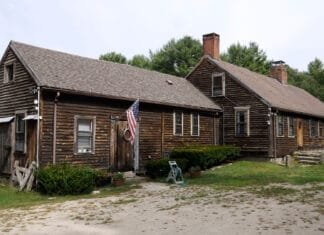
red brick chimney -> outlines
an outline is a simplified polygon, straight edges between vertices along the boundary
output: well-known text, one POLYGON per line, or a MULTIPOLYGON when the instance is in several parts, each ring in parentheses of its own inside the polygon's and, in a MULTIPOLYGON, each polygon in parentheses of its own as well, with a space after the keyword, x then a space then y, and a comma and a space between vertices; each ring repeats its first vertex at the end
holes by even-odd
POLYGON ((270 72, 270 76, 276 79, 283 84, 288 84, 288 78, 286 66, 284 61, 273 61, 271 67, 270 72))
POLYGON ((211 34, 207 34, 203 35, 203 49, 204 55, 208 55, 212 57, 214 59, 219 59, 220 57, 220 52, 219 48, 220 38, 218 34, 214 33, 209 33, 211 34))

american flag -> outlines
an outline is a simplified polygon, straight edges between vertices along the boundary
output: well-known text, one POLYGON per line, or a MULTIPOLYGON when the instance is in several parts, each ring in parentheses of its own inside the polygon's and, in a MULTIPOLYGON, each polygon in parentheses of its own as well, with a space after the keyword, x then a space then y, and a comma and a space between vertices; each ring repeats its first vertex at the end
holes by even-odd
POLYGON ((131 134, 130 139, 131 144, 133 144, 135 139, 135 134, 137 123, 139 116, 139 99, 137 99, 126 111, 128 124, 130 133, 131 134))

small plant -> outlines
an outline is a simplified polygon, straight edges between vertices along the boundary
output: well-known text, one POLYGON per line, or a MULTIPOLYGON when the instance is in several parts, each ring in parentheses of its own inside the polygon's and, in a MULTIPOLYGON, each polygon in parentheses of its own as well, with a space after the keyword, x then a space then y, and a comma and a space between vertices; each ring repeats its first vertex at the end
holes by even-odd
POLYGON ((111 182, 113 186, 120 186, 124 184, 125 182, 124 174, 120 172, 116 172, 118 173, 114 173, 112 176, 112 182, 111 182))

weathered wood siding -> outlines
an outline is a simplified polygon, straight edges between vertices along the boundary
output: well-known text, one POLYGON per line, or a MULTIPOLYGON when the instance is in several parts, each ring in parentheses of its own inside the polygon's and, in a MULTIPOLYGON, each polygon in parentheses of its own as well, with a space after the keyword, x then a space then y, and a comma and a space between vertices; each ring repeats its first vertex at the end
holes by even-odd
MULTIPOLYGON (((303 140, 304 144, 302 149, 308 150, 309 149, 313 149, 324 148, 324 136, 320 136, 320 132, 318 136, 311 137, 310 134, 309 123, 310 117, 303 116, 290 113, 279 113, 284 116, 284 136, 280 137, 276 137, 276 144, 277 156, 280 157, 290 154, 291 154, 295 151, 298 150, 297 137, 297 131, 295 136, 293 137, 289 137, 288 134, 288 121, 287 117, 292 117, 296 120, 300 118, 303 124, 303 140)), ((319 121, 319 129, 324 127, 324 121, 316 118, 313 120, 319 121)))
MULTIPOLYGON (((131 105, 131 102, 127 102, 115 100, 111 100, 80 96, 73 96, 62 93, 57 103, 56 162, 62 162, 66 161, 78 164, 86 164, 100 168, 108 168, 110 164, 111 117, 115 118, 126 119, 125 112, 127 108, 131 105), (95 150, 95 154, 74 154, 74 119, 75 115, 92 116, 96 117, 95 150)), ((214 133, 213 124, 217 120, 213 113, 205 112, 200 112, 200 137, 194 137, 190 135, 190 110, 182 110, 184 113, 184 136, 173 136, 173 108, 165 106, 144 104, 140 103, 140 140, 139 147, 140 163, 143 167, 143 161, 160 157, 175 147, 193 144, 213 144, 213 137, 214 133)), ((54 102, 55 94, 47 91, 43 93, 44 98, 42 111, 43 117, 41 139, 41 164, 44 165, 53 163, 53 132, 54 102)))
MULTIPOLYGON (((32 89, 36 87, 36 85, 34 81, 28 72, 10 48, 4 55, 3 60, 0 66, 0 117, 14 116, 16 112, 25 112, 26 114, 30 114, 35 112, 33 101, 37 97, 32 94, 32 89), (14 62, 14 80, 10 82, 4 83, 4 76, 5 64, 9 62, 14 62)), ((14 124, 14 120, 11 124, 11 133, 12 136, 11 141, 11 151, 10 156, 13 162, 14 158, 21 160, 21 163, 24 163, 26 159, 26 155, 19 152, 15 152, 14 134, 15 128, 14 124)))
POLYGON ((269 117, 267 116, 269 112, 268 107, 264 102, 253 93, 240 84, 235 80, 225 71, 212 64, 208 60, 204 60, 188 78, 197 88, 223 108, 223 119, 220 120, 220 125, 223 135, 220 139, 226 144, 236 145, 242 147, 242 150, 253 151, 259 150, 264 155, 270 155, 270 128, 267 124, 269 117), (234 107, 238 107, 241 106, 250 106, 250 136, 244 137, 235 137, 235 112, 234 107), (212 97, 212 72, 225 72, 225 97, 212 97))

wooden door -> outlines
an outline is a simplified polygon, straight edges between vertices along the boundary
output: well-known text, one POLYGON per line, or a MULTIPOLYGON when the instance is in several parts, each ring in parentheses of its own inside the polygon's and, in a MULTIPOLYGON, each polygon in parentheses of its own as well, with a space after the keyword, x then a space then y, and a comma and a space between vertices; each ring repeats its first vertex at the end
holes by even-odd
POLYGON ((10 132, 10 128, 9 124, 5 123, 7 124, 0 124, 0 173, 10 173, 11 169, 11 155, 10 157, 11 149, 10 132))
POLYGON ((303 123, 302 119, 297 119, 297 143, 298 147, 303 147, 303 142, 304 144, 303 137, 303 123))
POLYGON ((37 129, 37 121, 35 120, 28 120, 27 123, 27 158, 30 162, 32 161, 36 161, 36 143, 37 135, 36 137, 37 129))
POLYGON ((127 121, 123 120, 113 120, 111 124, 112 124, 111 137, 111 160, 110 162, 112 170, 121 171, 127 171, 132 170, 134 165, 133 154, 133 148, 129 141, 127 141, 127 136, 124 135, 129 133, 125 130, 127 130, 127 121))

